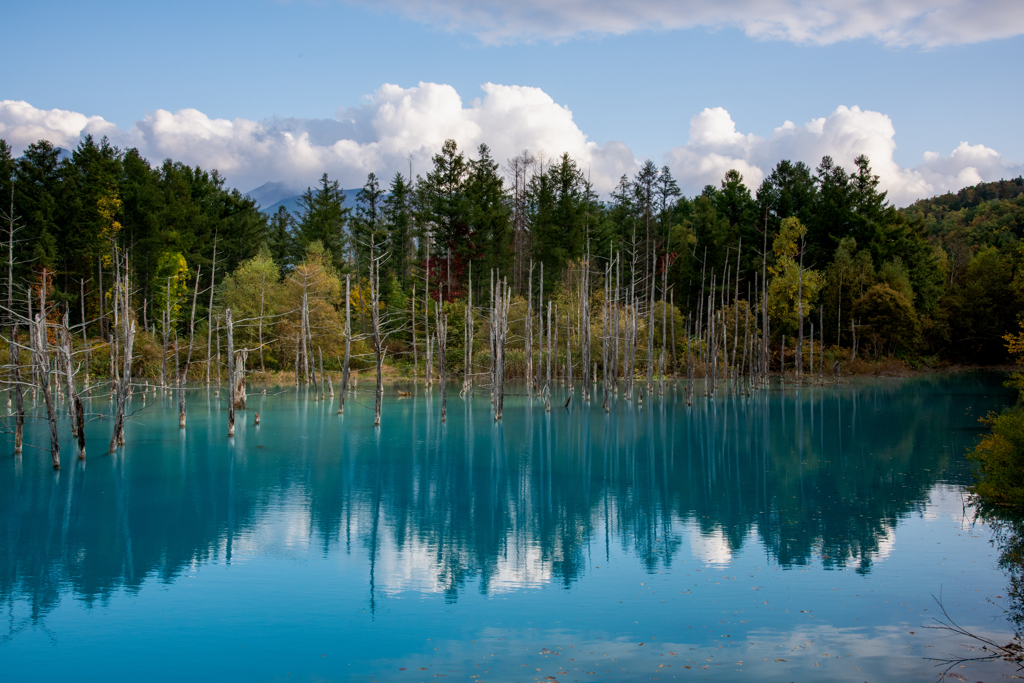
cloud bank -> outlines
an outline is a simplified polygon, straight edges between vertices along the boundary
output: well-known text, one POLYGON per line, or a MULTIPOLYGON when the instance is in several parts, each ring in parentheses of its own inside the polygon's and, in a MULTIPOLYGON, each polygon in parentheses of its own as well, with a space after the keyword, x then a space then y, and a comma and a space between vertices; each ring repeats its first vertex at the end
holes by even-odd
POLYGON ((902 168, 894 159, 896 132, 890 118, 884 114, 841 105, 829 116, 812 120, 799 126, 789 121, 774 129, 768 138, 738 132, 728 112, 722 108, 708 108, 691 118, 688 143, 668 151, 667 158, 681 185, 692 188, 719 183, 727 170, 736 169, 742 173, 748 187, 754 190, 781 159, 805 162, 814 168, 826 154, 848 170, 854 169, 854 160, 863 153, 870 159, 873 171, 880 176, 880 186, 889 193, 889 199, 900 207, 918 199, 976 184, 1024 174, 1024 164, 1008 161, 992 148, 963 142, 946 157, 934 152, 926 152, 921 164, 913 168, 902 168))
MULTIPOLYGON (((230 184, 246 191, 269 181, 282 181, 293 188, 311 185, 326 171, 346 187, 360 187, 371 170, 386 182, 396 172, 407 173, 411 159, 414 173, 423 174, 446 138, 453 138, 470 156, 485 142, 500 163, 526 149, 550 159, 567 152, 588 172, 598 192, 610 192, 621 175, 635 173, 640 164, 626 144, 615 141, 597 144, 576 125, 571 112, 538 88, 484 84, 482 97, 466 103, 452 86, 428 83, 408 88, 385 84, 358 106, 339 109, 334 119, 271 118, 263 121, 214 119, 195 109, 155 110, 124 131, 103 118, 65 110, 40 110, 23 101, 0 101, 0 134, 19 154, 28 145, 42 138, 64 148, 73 148, 84 135, 105 136, 121 148, 134 147, 154 163, 166 158, 220 171, 230 184)), ((893 160, 896 133, 890 119, 884 114, 841 105, 829 115, 800 125, 787 121, 766 137, 738 132, 727 110, 709 107, 691 118, 687 143, 669 150, 658 163, 668 163, 686 192, 693 194, 707 184, 718 184, 728 169, 737 168, 753 190, 780 159, 803 161, 814 168, 826 153, 850 170, 858 154, 868 155, 892 201, 898 205, 970 184, 1024 174, 1024 166, 1004 159, 993 149, 964 142, 949 154, 927 153, 919 166, 904 169, 893 160)))
POLYGON ((791 41, 800 44, 826 44, 862 38, 874 39, 886 45, 934 47, 979 42, 1024 34, 1024 6, 1017 0, 779 0, 634 0, 628 3, 612 0, 437 0, 349 0, 349 4, 386 8, 415 20, 473 34, 486 43, 502 43, 529 40, 563 40, 582 34, 622 34, 645 29, 665 30, 701 27, 713 29, 734 26, 753 38, 791 41))

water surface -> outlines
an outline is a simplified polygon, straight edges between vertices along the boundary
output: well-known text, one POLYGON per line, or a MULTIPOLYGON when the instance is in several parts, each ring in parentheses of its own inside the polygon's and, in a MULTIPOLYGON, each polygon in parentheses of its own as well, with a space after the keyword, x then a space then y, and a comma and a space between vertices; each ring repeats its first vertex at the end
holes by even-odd
MULTIPOLYGON (((251 393, 234 439, 228 439, 224 402, 203 389, 190 393, 188 427, 179 431, 174 399, 134 396, 124 450, 104 456, 111 420, 94 418, 88 425, 89 459, 80 464, 67 443, 60 472, 50 471, 48 453, 32 448, 0 462, 0 661, 7 680, 145 681, 427 681, 444 676, 474 681, 595 680, 917 680, 940 673, 926 657, 969 657, 971 641, 929 628, 939 595, 962 627, 1008 642, 1006 586, 990 531, 963 502, 972 474, 962 454, 977 439, 979 417, 1009 400, 996 375, 970 374, 770 390, 748 398, 728 394, 687 405, 676 388, 637 405, 614 399, 610 415, 576 395, 567 411, 564 390, 555 390, 552 412, 526 396, 508 396, 502 423, 493 422, 485 389, 466 401, 449 392, 447 425, 439 423, 439 389, 398 400, 389 388, 380 429, 373 428, 371 393, 348 399, 345 414, 303 392, 251 393)), ((973 681, 1016 671, 1002 663, 953 669, 973 681)), ((40 422, 28 429, 27 443, 47 444, 40 422)), ((94 399, 92 412, 110 411, 107 400, 94 399)))

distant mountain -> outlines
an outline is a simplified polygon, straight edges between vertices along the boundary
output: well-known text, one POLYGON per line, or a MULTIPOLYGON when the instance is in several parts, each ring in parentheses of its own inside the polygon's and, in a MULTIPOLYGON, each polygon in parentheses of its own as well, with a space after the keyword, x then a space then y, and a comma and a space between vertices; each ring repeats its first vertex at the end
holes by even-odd
MULTIPOLYGON (((294 215, 297 215, 299 210, 298 201, 301 196, 302 190, 291 189, 285 182, 269 182, 246 193, 250 197, 254 199, 260 206, 260 212, 269 215, 276 213, 281 206, 294 215)), ((359 188, 342 190, 345 197, 344 207, 354 207, 359 188)))
POLYGON ((267 182, 259 187, 249 191, 246 194, 257 202, 265 213, 269 213, 269 207, 288 199, 293 199, 300 194, 301 190, 296 189, 283 182, 267 182))

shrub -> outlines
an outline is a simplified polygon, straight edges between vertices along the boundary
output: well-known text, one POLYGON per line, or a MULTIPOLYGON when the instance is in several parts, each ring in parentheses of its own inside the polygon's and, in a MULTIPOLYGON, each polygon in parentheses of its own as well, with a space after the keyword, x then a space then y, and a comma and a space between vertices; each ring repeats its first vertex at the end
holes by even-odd
POLYGON ((989 425, 990 430, 968 455, 969 459, 980 464, 976 473, 976 484, 971 490, 986 502, 1001 506, 1024 507, 1024 407, 1019 406, 1009 409, 998 415, 991 414, 981 421, 989 425))

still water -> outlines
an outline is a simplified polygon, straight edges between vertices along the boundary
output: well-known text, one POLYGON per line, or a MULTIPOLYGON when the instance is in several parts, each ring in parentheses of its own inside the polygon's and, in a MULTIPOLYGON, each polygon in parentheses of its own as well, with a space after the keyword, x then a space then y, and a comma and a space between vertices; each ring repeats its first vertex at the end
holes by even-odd
MULTIPOLYGON (((939 596, 959 625, 1003 643, 1012 638, 1006 582, 991 531, 963 502, 972 473, 962 454, 978 438, 978 417, 1010 400, 997 375, 968 374, 860 382, 815 388, 777 387, 750 398, 723 395, 686 406, 681 388, 636 405, 618 399, 608 415, 576 396, 568 410, 556 390, 550 413, 528 396, 508 396, 502 423, 494 424, 486 394, 466 401, 449 393, 447 425, 439 424, 440 390, 399 400, 389 388, 380 429, 373 428, 371 392, 347 399, 345 414, 303 392, 251 393, 234 439, 227 439, 227 407, 204 389, 191 394, 187 429, 179 431, 174 399, 133 397, 126 449, 104 456, 111 420, 95 419, 88 424, 89 460, 79 463, 68 443, 60 472, 50 470, 48 453, 31 448, 0 463, 0 679, 15 681, 424 681, 447 677, 473 681, 806 680, 931 680, 943 670, 927 659, 973 656, 971 640, 930 628, 939 596)), ((952 670, 970 680, 1002 678, 1016 667, 1000 662, 952 670)), ((25 442, 46 444, 42 424, 34 422, 25 442)), ((107 400, 93 399, 91 411, 110 411, 107 400)))

